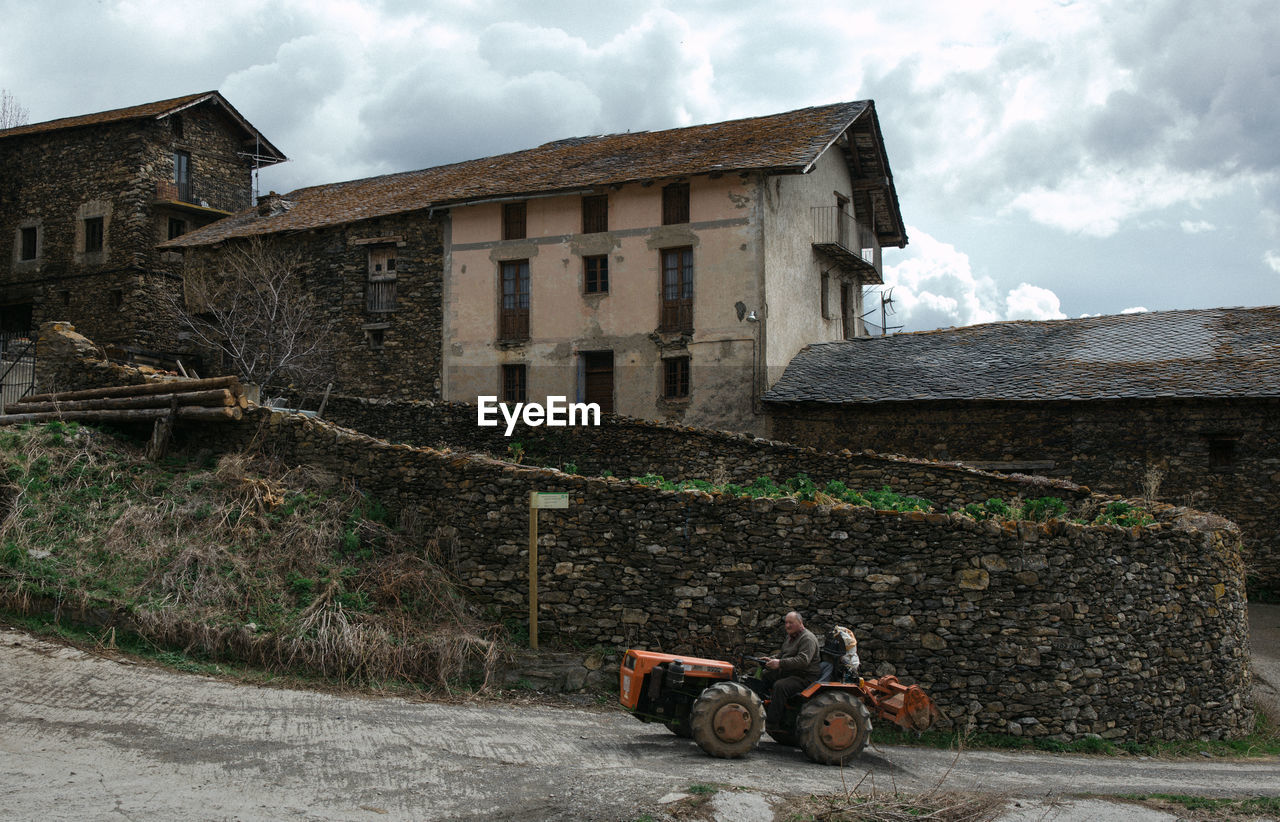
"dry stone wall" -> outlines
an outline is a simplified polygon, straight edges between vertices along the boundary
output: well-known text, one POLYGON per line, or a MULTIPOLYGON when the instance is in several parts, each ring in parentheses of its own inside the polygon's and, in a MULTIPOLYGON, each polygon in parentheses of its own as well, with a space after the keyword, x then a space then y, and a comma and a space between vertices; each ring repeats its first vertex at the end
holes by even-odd
POLYGON ((1040 463, 1035 472, 1075 481, 1108 494, 1139 495, 1153 470, 1159 473, 1157 499, 1222 514, 1242 527, 1246 561, 1259 584, 1280 590, 1280 514, 1272 489, 1280 485, 1280 399, 1222 398, 1206 400, 1155 399, 1122 401, 989 403, 967 402, 926 402, 835 406, 815 404, 769 404, 772 435, 823 449, 873 448, 935 459, 1040 463))
POLYGON ((866 672, 899 674, 926 687, 956 726, 1066 740, 1090 734, 1129 739, 1239 736, 1252 729, 1239 529, 1225 520, 1171 507, 1160 510, 1160 523, 1143 528, 1088 527, 1065 523, 981 523, 949 514, 894 513, 785 500, 750 500, 696 492, 666 492, 611 478, 587 477, 383 441, 302 416, 257 411, 242 424, 187 431, 188 444, 223 451, 258 444, 283 459, 313 464, 348 478, 386 505, 453 534, 454 569, 474 600, 501 618, 519 619, 526 613, 528 496, 531 491, 567 491, 570 508, 541 514, 539 615, 544 639, 689 651, 729 644, 759 650, 778 644, 781 613, 797 607, 819 631, 839 623, 859 632, 866 672))

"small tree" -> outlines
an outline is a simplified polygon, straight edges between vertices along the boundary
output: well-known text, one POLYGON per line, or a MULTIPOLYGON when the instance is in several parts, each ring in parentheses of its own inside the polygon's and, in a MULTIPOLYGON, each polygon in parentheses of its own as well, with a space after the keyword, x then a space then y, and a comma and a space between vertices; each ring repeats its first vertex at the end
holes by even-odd
POLYGON ((12 94, 6 89, 0 89, 0 130, 11 128, 27 124, 29 113, 26 107, 22 106, 12 94))
POLYGON ((264 398, 271 392, 299 394, 319 386, 332 378, 332 322, 325 318, 313 295, 304 288, 301 255, 269 244, 256 237, 248 241, 227 243, 202 264, 187 263, 183 271, 185 299, 175 298, 173 307, 179 327, 189 331, 198 346, 215 354, 244 381, 261 385, 264 398))

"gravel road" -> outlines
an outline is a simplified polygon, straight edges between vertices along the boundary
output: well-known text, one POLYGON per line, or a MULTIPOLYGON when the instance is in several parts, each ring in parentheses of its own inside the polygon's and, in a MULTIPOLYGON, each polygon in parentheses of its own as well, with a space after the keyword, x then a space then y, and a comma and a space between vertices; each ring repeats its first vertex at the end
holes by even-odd
POLYGON ((459 706, 259 687, 160 669, 49 643, 16 630, 0 630, 0 819, 380 820, 384 819, 629 820, 658 809, 661 798, 696 783, 736 784, 760 792, 832 793, 862 779, 862 788, 921 790, 943 779, 953 789, 979 788, 1035 798, 1051 793, 1191 793, 1207 795, 1280 795, 1280 761, 1170 761, 968 751, 957 758, 947 752, 913 748, 869 749, 856 768, 841 770, 810 764, 798 751, 766 742, 748 759, 729 762, 706 757, 691 743, 620 713, 538 707, 459 706))

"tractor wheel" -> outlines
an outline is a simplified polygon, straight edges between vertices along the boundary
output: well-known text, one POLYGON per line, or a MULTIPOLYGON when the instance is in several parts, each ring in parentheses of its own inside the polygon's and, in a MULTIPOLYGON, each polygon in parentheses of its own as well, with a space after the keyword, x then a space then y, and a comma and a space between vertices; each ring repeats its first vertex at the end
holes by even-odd
POLYGON ((689 718, 679 720, 667 721, 663 722, 666 728, 673 733, 683 738, 690 738, 692 735, 689 718))
POLYGON ((736 682, 722 681, 705 689, 691 707, 689 723, 694 741, 708 754, 721 758, 738 758, 752 750, 758 742, 764 726, 763 706, 758 697, 746 687, 736 682))
POLYGON ((791 730, 778 729, 768 730, 768 733, 773 740, 779 744, 787 746, 796 746, 796 736, 791 730))
POLYGON ((836 690, 818 694, 803 707, 797 721, 796 732, 799 746, 810 759, 821 764, 842 764, 862 751, 868 741, 871 730, 871 715, 858 697, 846 692, 836 690))

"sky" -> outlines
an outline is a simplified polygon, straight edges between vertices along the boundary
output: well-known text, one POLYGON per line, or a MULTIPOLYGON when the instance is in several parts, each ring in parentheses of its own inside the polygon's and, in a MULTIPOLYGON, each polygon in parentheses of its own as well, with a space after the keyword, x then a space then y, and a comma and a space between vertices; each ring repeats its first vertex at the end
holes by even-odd
POLYGON ((893 296, 887 325, 910 331, 1011 319, 1046 319, 1151 310, 1280 304, 1280 48, 1280 16, 1271 0, 1103 2, 967 0, 963 3, 739 0, 609 2, 462 0, 220 0, 216 3, 145 0, 1 0, 0 83, 37 122, 216 89, 291 159, 260 174, 263 192, 414 169, 526 148, 569 136, 678 127, 859 99, 874 99, 910 240, 906 248, 885 250, 885 291, 893 296))

